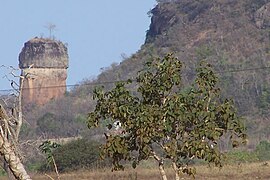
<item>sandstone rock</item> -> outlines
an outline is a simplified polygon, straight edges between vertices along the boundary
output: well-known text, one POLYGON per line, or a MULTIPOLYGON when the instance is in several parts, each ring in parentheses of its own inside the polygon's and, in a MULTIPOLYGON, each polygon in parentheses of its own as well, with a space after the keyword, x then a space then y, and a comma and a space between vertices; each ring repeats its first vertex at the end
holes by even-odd
POLYGON ((22 70, 24 68, 28 68, 30 65, 34 64, 33 68, 68 68, 68 59, 67 48, 62 42, 53 40, 52 39, 34 38, 25 43, 23 48, 19 56, 19 66, 22 70))
POLYGON ((25 43, 23 48, 19 56, 19 66, 25 79, 22 85, 23 87, 23 97, 22 95, 23 104, 36 103, 34 104, 42 105, 53 99, 63 96, 66 91, 66 83, 68 63, 68 58, 67 49, 62 42, 49 39, 35 38, 25 43))

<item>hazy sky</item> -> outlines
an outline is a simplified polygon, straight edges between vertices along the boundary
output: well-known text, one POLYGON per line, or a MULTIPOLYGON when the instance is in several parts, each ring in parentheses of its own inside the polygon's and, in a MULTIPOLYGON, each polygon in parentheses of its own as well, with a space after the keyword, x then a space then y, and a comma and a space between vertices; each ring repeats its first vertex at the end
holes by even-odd
MULTIPOLYGON (((49 37, 49 31, 45 27, 48 23, 52 23, 56 25, 56 30, 52 33, 57 39, 68 44, 69 60, 68 79, 66 84, 74 84, 79 82, 86 78, 98 75, 102 67, 108 67, 114 62, 120 62, 122 53, 129 55, 136 52, 144 42, 145 38, 145 34, 149 27, 150 23, 150 19, 146 13, 156 4, 156 0, 0 0, 1 4, 0 9, 0 22, 1 26, 0 35, 0 65, 2 65, 18 67, 18 56, 25 42, 36 36, 49 37)), ((0 90, 5 89, 10 89, 9 82, 1 77, 7 72, 4 68, 0 68, 0 90)))

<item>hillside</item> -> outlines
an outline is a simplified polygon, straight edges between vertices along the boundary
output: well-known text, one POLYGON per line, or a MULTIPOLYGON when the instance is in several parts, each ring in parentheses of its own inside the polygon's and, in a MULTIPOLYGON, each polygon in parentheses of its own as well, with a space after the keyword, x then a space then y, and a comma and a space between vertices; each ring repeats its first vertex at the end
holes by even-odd
MULTIPOLYGON (((141 67, 143 61, 152 56, 159 56, 169 52, 175 52, 180 59, 185 62, 187 77, 192 77, 192 72, 198 61, 204 59, 213 64, 218 72, 266 66, 268 65, 269 52, 269 44, 268 13, 267 9, 269 5, 266 4, 261 1, 230 1, 226 0, 220 1, 194 1, 182 0, 168 3, 161 3, 151 11, 152 15, 152 22, 146 36, 146 42, 139 51, 130 58, 124 61, 118 66, 112 67, 99 75, 98 80, 100 81, 121 79, 134 76, 141 67), (266 8, 265 12, 262 10, 266 8)), ((240 90, 245 89, 250 89, 254 85, 252 73, 243 72, 234 74, 230 73, 226 74, 222 73, 222 79, 226 78, 233 79, 239 84, 241 88, 231 87, 229 91, 235 92, 232 88, 240 90), (249 85, 244 85, 247 80, 249 85), (241 74, 248 77, 242 77, 241 74)), ((256 78, 258 81, 269 82, 268 77, 261 78, 256 78)), ((258 87, 256 96, 262 91, 262 87, 258 87)), ((261 74, 262 72, 255 71, 255 76, 261 74)), ((236 102, 241 103, 239 96, 236 102)))
MULTIPOLYGON (((270 66, 270 0, 240 0, 236 1, 230 0, 159 0, 158 5, 150 11, 151 17, 151 23, 146 35, 145 43, 138 52, 125 59, 119 64, 113 64, 109 67, 105 68, 101 74, 94 80, 87 80, 81 83, 81 86, 75 88, 64 98, 54 102, 32 112, 27 115, 28 119, 33 122, 37 119, 41 122, 48 117, 59 120, 57 126, 61 127, 61 130, 57 131, 57 135, 64 136, 75 135, 79 133, 78 129, 84 129, 83 132, 87 131, 80 122, 84 122, 86 113, 90 111, 94 104, 91 100, 91 93, 94 86, 88 86, 87 83, 99 83, 116 81, 135 77, 138 71, 143 67, 143 63, 150 58, 161 56, 169 52, 173 52, 183 61, 185 66, 183 70, 184 76, 184 80, 183 85, 190 83, 194 76, 196 66, 200 60, 204 60, 212 64, 220 78, 220 84, 223 96, 230 97, 235 99, 235 103, 241 115, 245 117, 251 141, 255 143, 270 136, 268 116, 270 104, 270 76, 269 78, 270 66), (65 126, 69 131, 63 130, 65 126), (52 115, 45 115, 49 112, 52 115)), ((113 84, 107 83, 105 88, 111 88, 113 84)), ((43 130, 38 130, 38 131, 41 135, 43 130)), ((35 125, 38 129, 40 125, 35 125)))
MULTIPOLYGON (((139 51, 118 65, 113 65, 109 67, 98 76, 96 82, 102 82, 120 80, 135 77, 138 70, 142 68, 143 62, 152 57, 161 56, 169 52, 174 52, 183 61, 185 66, 184 70, 185 84, 190 83, 194 75, 194 69, 200 60, 204 60, 211 63, 214 67, 220 78, 220 85, 224 96, 234 98, 237 107, 239 111, 247 120, 246 124, 250 133, 256 140, 270 137, 268 117, 270 104, 270 87, 269 70, 270 63, 269 58, 270 46, 270 0, 241 0, 237 1, 227 0, 221 0, 217 1, 211 0, 178 0, 170 1, 166 1, 160 1, 158 5, 151 11, 151 23, 146 35, 146 41, 139 51)), ((90 93, 86 89, 82 87, 81 92, 90 93)))

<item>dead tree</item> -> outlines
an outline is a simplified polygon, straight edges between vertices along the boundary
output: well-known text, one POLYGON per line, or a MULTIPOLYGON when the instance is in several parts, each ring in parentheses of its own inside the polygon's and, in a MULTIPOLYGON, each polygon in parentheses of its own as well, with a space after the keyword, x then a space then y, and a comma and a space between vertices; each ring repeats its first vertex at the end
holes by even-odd
POLYGON ((9 168, 15 177, 16 179, 29 180, 31 179, 29 175, 27 173, 22 163, 16 147, 16 134, 13 134, 14 130, 11 124, 10 119, 2 105, 0 103, 0 153, 4 158, 5 162, 7 162, 9 168))
POLYGON ((18 76, 13 72, 18 69, 11 67, 7 67, 11 70, 10 75, 14 77, 20 79, 20 85, 17 84, 16 81, 12 80, 7 76, 5 76, 11 83, 12 88, 15 90, 15 98, 13 107, 8 109, 4 100, 0 101, 0 154, 4 160, 4 168, 8 175, 10 179, 14 178, 18 179, 27 180, 31 179, 27 173, 22 162, 20 154, 18 148, 18 143, 19 135, 23 120, 22 111, 22 89, 25 76, 18 76))

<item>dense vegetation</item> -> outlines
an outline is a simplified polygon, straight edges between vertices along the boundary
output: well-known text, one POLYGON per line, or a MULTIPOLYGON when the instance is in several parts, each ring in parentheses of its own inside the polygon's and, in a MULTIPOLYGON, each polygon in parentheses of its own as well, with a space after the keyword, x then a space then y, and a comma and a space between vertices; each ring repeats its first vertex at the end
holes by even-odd
MULTIPOLYGON (((53 156, 55 157, 56 163, 60 173, 77 170, 81 168, 89 170, 99 168, 109 167, 107 168, 110 169, 111 163, 107 158, 105 161, 100 159, 99 154, 99 148, 100 144, 96 142, 83 139, 81 140, 77 140, 73 142, 69 143, 58 148, 53 151, 53 156), (78 152, 82 152, 82 155, 76 156, 78 152)), ((226 153, 225 164, 230 165, 240 164, 247 163, 260 163, 261 165, 265 162, 270 160, 270 143, 266 141, 261 141, 256 147, 253 151, 241 150, 237 149, 226 153)), ((37 170, 41 172, 47 172, 54 171, 52 164, 48 164, 47 160, 40 163, 35 164, 31 164, 30 170, 37 170)), ((196 160, 189 162, 192 164, 205 164, 201 161, 196 160)), ((268 167, 266 162, 265 165, 268 167)), ((140 166, 144 167, 145 165, 140 166)))
MULTIPOLYGON (((54 150, 53 150, 52 154, 55 160, 55 162, 58 168, 58 171, 61 173, 68 171, 76 170, 81 169, 92 169, 101 168, 105 167, 110 164, 109 161, 101 161, 99 157, 99 149, 100 143, 94 141, 90 141, 85 139, 80 139, 82 140, 77 140, 66 144, 59 147, 54 150)), ((54 171, 54 167, 52 163, 48 163, 48 161, 46 161, 39 167, 39 171, 54 171)))

